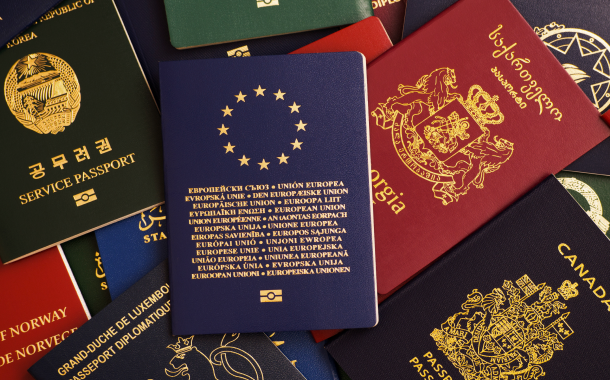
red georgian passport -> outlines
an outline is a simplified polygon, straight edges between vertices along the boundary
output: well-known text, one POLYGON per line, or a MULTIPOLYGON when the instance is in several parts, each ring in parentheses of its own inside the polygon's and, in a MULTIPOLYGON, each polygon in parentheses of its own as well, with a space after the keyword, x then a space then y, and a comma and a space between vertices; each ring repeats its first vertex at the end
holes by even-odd
POLYGON ((363 20, 294 51, 289 54, 336 52, 358 51, 364 55, 368 64, 393 46, 391 41, 379 18, 372 16, 363 20))
POLYGON ((551 174, 556 173, 607 137, 610 131, 592 104, 508 0, 462 0, 370 64, 368 78, 377 275, 379 293, 385 294, 413 276, 551 174))

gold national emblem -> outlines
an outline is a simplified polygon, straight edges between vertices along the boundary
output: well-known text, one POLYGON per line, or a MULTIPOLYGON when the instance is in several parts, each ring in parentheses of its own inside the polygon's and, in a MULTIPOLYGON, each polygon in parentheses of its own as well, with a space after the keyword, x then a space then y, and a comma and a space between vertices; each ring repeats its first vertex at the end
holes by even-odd
POLYGON ((6 78, 4 89, 5 99, 12 113, 23 126, 40 134, 56 134, 65 130, 74 120, 80 108, 81 99, 80 86, 75 73, 68 63, 56 56, 45 53, 34 53, 26 56, 17 61, 11 68, 6 78))
POLYGON ((560 296, 565 300, 578 296, 577 284, 566 280, 556 292, 544 283, 536 285, 526 274, 516 281, 517 289, 512 282, 505 280, 502 289, 495 288, 490 294, 483 295, 475 288, 462 305, 463 312, 459 312, 450 317, 442 324, 440 329, 435 329, 430 335, 435 340, 438 347, 466 380, 504 379, 508 380, 527 379, 536 380, 545 374, 541 365, 551 360, 555 352, 563 349, 563 341, 574 333, 566 321, 570 313, 562 311, 567 306, 558 300, 560 296))
POLYGON ((379 127, 392 130, 392 141, 398 156, 411 171, 423 179, 433 183, 432 188, 434 196, 442 201, 443 205, 458 201, 460 196, 466 194, 472 185, 477 188, 483 188, 486 174, 496 172, 513 154, 513 143, 492 134, 486 124, 497 125, 505 120, 497 104, 498 96, 491 96, 478 85, 471 86, 466 99, 450 90, 457 88, 455 70, 448 68, 440 68, 427 75, 422 76, 414 86, 399 84, 398 89, 399 95, 388 98, 386 103, 382 103, 371 113, 379 127))

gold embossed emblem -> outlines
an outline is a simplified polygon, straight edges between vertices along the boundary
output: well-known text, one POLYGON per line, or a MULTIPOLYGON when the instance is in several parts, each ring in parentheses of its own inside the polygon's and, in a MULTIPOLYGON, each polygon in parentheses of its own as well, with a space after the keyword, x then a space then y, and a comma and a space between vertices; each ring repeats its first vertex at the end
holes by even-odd
POLYGON ((478 85, 471 86, 466 99, 450 90, 457 88, 455 70, 448 68, 440 68, 420 78, 414 86, 400 84, 398 87, 399 95, 388 98, 387 103, 382 103, 371 113, 376 119, 377 125, 384 129, 392 129, 392 138, 395 149, 400 158, 411 171, 420 177, 433 183, 432 189, 434 196, 442 201, 443 205, 459 200, 460 195, 465 195, 472 185, 480 189, 484 187, 485 176, 499 169, 502 164, 509 160, 513 152, 513 143, 492 134, 486 124, 498 125, 505 120, 497 104, 498 96, 491 96, 478 85))
POLYGON ((5 80, 4 93, 7 104, 13 114, 22 125, 31 130, 40 134, 56 134, 65 130, 74 120, 80 108, 81 99, 80 86, 76 74, 67 62, 56 56, 46 53, 34 53, 26 56, 17 61, 11 68, 5 80))
POLYGON ((610 108, 610 45, 602 38, 596 34, 589 31, 577 28, 568 28, 555 22, 543 27, 536 27, 535 31, 538 35, 551 50, 563 66, 577 83, 582 83, 581 87, 599 111, 603 113, 610 108))
POLYGON ((502 289, 496 288, 485 296, 475 288, 461 307, 464 311, 455 314, 430 334, 440 349, 466 380, 502 379, 507 380, 528 379, 535 380, 544 375, 542 364, 551 360, 556 351, 563 350, 563 341, 574 333, 566 321, 570 313, 562 311, 568 307, 558 300, 560 296, 565 300, 578 296, 577 285, 565 280, 556 293, 544 283, 537 285, 525 274, 516 283, 516 288, 512 281, 505 280, 502 289))

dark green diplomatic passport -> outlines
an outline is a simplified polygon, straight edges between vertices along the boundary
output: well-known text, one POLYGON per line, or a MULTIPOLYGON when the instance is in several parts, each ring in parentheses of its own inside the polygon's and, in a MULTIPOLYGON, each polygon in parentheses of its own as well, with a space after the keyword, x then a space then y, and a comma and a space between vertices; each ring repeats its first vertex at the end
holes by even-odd
POLYGON ((2 126, 1 175, 3 185, 0 190, 4 215, 0 222, 0 261, 7 263, 44 249, 163 202, 163 176, 162 171, 159 114, 112 0, 83 0, 59 4, 60 12, 47 13, 32 27, 24 32, 29 38, 0 51, 0 75, 4 76, 3 100, 0 105, 0 122, 2 126))
POLYGON ((74 239, 73 239, 61 245, 62 249, 89 310, 91 315, 95 315, 111 302, 110 294, 106 279, 106 276, 99 251, 95 233, 89 233, 74 239))
POLYGON ((610 177, 599 175, 562 171, 557 176, 557 178, 595 223, 606 235, 610 237, 610 177))
POLYGON ((242 0, 220 1, 182 0, 165 0, 171 42, 174 47, 181 49, 284 34, 351 24, 373 15, 371 0, 311 0, 305 1, 283 0, 242 0))

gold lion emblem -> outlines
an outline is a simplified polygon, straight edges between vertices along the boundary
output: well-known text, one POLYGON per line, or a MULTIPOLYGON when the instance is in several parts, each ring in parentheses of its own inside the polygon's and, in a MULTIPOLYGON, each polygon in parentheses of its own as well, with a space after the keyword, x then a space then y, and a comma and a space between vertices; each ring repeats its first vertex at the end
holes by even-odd
POLYGON ((6 78, 4 89, 5 99, 12 113, 23 126, 39 134, 56 134, 65 130, 74 120, 80 108, 81 99, 80 86, 76 74, 67 62, 56 56, 46 53, 34 53, 26 56, 17 61, 11 68, 6 78))

